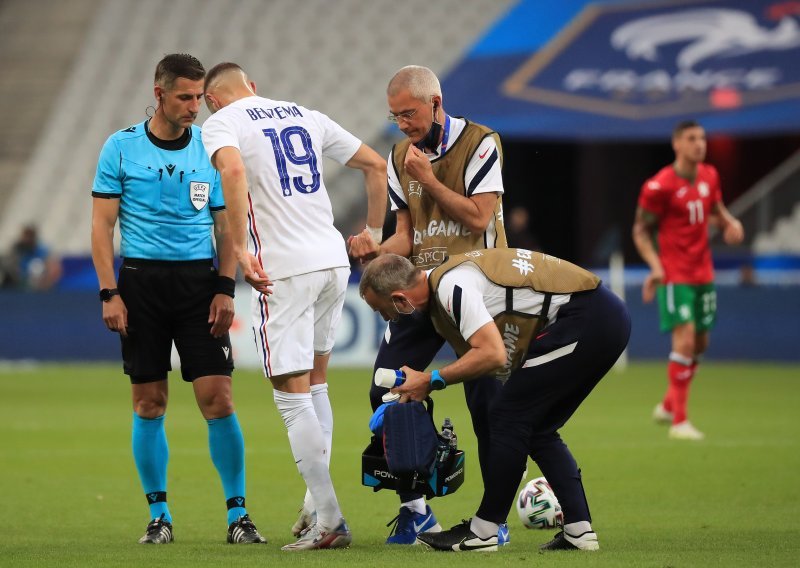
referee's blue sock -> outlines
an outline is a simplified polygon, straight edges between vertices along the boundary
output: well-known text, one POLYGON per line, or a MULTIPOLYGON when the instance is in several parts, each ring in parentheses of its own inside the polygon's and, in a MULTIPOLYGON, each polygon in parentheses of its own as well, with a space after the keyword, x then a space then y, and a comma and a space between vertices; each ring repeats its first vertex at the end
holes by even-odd
POLYGON ((220 476, 222 483, 228 509, 227 516, 228 524, 236 521, 239 517, 247 514, 245 506, 245 465, 243 436, 237 416, 233 413, 227 417, 207 420, 208 425, 209 445, 211 458, 220 476))
POLYGON ((153 419, 143 418, 134 413, 133 417, 132 440, 132 446, 134 459, 149 506, 152 520, 158 518, 163 514, 164 520, 171 523, 172 519, 166 502, 167 474, 167 468, 169 453, 166 435, 164 427, 164 415, 153 419))

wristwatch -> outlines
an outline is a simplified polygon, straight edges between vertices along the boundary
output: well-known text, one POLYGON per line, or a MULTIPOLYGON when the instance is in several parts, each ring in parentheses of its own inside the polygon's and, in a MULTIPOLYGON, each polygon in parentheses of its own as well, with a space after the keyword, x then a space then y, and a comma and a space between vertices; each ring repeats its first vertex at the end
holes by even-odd
POLYGON ((439 370, 433 370, 431 373, 430 385, 432 390, 441 390, 446 387, 446 383, 440 374, 439 370))
POLYGON ((105 302, 109 302, 114 295, 119 295, 119 290, 116 288, 111 289, 106 288, 99 290, 99 297, 101 301, 105 302))

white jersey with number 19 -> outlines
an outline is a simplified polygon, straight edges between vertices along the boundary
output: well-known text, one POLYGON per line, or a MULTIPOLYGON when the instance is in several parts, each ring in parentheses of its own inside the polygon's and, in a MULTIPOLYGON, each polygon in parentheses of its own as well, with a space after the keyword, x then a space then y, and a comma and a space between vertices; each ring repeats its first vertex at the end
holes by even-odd
POLYGON ((319 270, 349 265, 344 239, 334 226, 331 205, 323 180, 323 157, 328 157, 342 164, 348 162, 360 147, 362 142, 324 114, 293 103, 254 96, 238 100, 212 115, 203 125, 202 139, 209 157, 222 147, 235 147, 240 151, 246 170, 249 188, 248 237, 250 252, 260 258, 265 271, 273 279, 280 279, 319 270))

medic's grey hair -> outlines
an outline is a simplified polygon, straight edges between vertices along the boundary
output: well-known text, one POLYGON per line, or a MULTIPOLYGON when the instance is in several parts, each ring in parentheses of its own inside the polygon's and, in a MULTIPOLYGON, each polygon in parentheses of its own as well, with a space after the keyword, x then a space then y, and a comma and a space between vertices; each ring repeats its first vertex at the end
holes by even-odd
POLYGON ((367 289, 371 289, 378 296, 385 297, 398 290, 406 290, 413 287, 422 271, 416 267, 407 258, 394 254, 388 253, 380 256, 368 264, 361 277, 359 288, 359 293, 363 299, 367 289))
POLYGON ((432 96, 442 96, 440 83, 437 77, 432 70, 426 67, 414 65, 410 65, 402 68, 392 77, 387 88, 387 95, 394 96, 403 90, 407 89, 414 98, 428 102, 432 96))

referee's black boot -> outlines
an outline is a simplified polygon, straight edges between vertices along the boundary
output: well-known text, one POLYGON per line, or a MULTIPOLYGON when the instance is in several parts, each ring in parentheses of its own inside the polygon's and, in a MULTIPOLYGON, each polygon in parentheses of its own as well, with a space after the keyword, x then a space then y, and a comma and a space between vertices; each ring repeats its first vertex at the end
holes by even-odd
POLYGON ((141 544, 165 544, 173 542, 174 538, 173 537, 172 524, 164 519, 163 513, 159 518, 153 520, 147 525, 146 532, 138 541, 141 544))
POLYGON ((227 542, 232 544, 247 543, 251 543, 262 544, 268 541, 260 535, 254 524, 247 514, 239 517, 236 521, 230 524, 228 529, 227 542))

